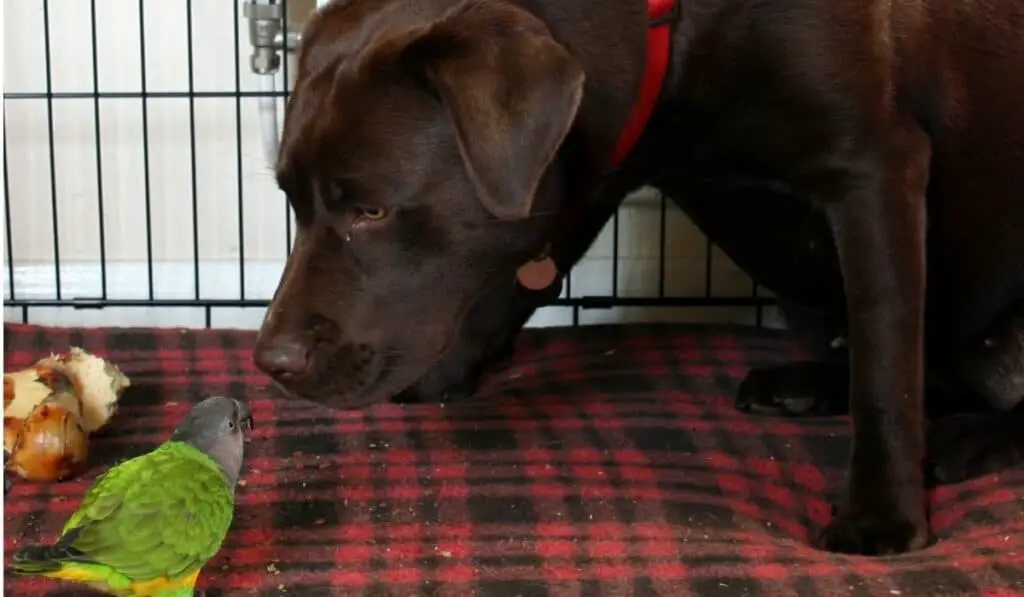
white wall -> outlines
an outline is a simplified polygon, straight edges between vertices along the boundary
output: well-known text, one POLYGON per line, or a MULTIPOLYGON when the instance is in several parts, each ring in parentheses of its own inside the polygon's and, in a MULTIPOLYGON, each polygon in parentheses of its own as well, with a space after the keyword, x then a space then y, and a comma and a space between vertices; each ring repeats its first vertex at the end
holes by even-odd
MULTIPOLYGON (((4 242, 4 297, 10 298, 9 267, 13 263, 16 298, 54 298, 56 294, 53 236, 54 216, 58 227, 62 297, 97 297, 100 293, 100 184, 102 188, 108 298, 144 298, 148 295, 146 198, 142 101, 136 98, 99 100, 98 141, 93 98, 53 100, 53 140, 48 136, 48 102, 42 99, 5 100, 7 181, 12 227, 10 255, 4 242)), ((262 155, 256 98, 241 98, 237 117, 235 98, 197 98, 194 102, 195 155, 191 149, 188 99, 147 100, 150 216, 155 295, 159 298, 193 298, 193 218, 197 227, 201 297, 210 298, 267 298, 272 293, 286 255, 286 204, 262 155), (239 264, 245 267, 245 285, 240 284, 239 264), (197 210, 193 212, 193 177, 197 210)), ((233 0, 192 0, 191 14, 194 88, 197 92, 234 91, 237 71, 241 90, 257 91, 260 82, 248 67, 250 45, 240 3, 233 0)), ((101 92, 138 92, 141 88, 142 58, 138 0, 96 0, 97 82, 101 92)), ((144 2, 146 84, 150 92, 188 91, 188 14, 185 0, 144 2)), ((649 192, 641 192, 621 210, 619 246, 619 294, 626 296, 654 296, 658 288, 660 200, 649 192)), ((90 0, 49 0, 49 28, 52 91, 57 92, 93 92, 93 75, 90 0)), ((40 92, 46 90, 45 37, 42 0, 4 0, 4 92, 40 92)), ((706 241, 673 205, 668 212, 666 294, 681 296, 705 294, 706 241)), ((203 309, 136 308, 83 311, 33 307, 29 318, 37 323, 202 326, 205 321, 203 309)), ((633 309, 581 311, 581 323, 664 320, 754 322, 753 308, 633 309)), ((611 293, 612 237, 611 224, 572 275, 573 296, 611 293)), ((711 292, 719 296, 747 296, 753 283, 715 249, 711 292)), ((255 327, 263 314, 260 309, 213 311, 213 325, 221 327, 255 327)), ((531 326, 571 323, 571 310, 551 307, 536 315, 531 326)), ((293 14, 306 14, 314 2, 291 0, 293 14)), ((21 319, 21 310, 6 308, 5 318, 21 319)), ((766 310, 766 322, 775 322, 774 311, 766 310)))

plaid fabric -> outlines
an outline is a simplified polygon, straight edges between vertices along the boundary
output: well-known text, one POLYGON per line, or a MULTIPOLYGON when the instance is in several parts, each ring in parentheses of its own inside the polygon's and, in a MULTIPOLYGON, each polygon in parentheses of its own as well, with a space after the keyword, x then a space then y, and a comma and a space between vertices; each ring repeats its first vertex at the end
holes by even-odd
MULTIPOLYGON (((81 479, 42 487, 19 480, 5 502, 5 554, 27 541, 51 541, 95 475, 115 460, 143 453, 164 439, 192 402, 215 392, 249 399, 256 418, 234 524, 225 546, 200 576, 200 586, 220 595, 575 597, 610 596, 1019 595, 1024 589, 1024 472, 1013 471, 932 492, 932 523, 939 543, 914 554, 878 559, 834 555, 808 548, 808 540, 827 522, 849 451, 847 419, 777 420, 744 416, 731 408, 732 396, 747 367, 796 357, 795 350, 780 333, 733 328, 641 326, 532 330, 523 334, 514 362, 490 376, 475 401, 452 405, 379 406, 362 412, 339 412, 283 398, 250 363, 251 332, 129 329, 60 329, 6 325, 6 370, 23 367, 46 353, 77 344, 117 362, 135 382, 114 422, 92 439, 92 470, 81 479)), ((26 597, 83 595, 79 590, 6 575, 5 593, 26 597)))

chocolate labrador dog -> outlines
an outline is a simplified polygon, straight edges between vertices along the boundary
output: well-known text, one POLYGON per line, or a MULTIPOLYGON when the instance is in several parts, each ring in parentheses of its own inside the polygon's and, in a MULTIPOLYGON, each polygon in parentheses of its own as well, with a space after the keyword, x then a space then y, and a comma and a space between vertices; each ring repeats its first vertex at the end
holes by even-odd
POLYGON ((848 480, 832 521, 817 539, 823 549, 864 554, 904 553, 927 544, 926 470, 952 481, 1015 464, 1021 459, 1024 273, 1024 4, 1018 0, 787 0, 530 0, 338 0, 313 15, 304 32, 294 93, 288 104, 276 176, 299 221, 296 240, 255 347, 254 359, 286 392, 336 407, 355 408, 386 400, 431 400, 470 392, 483 368, 508 352, 515 335, 534 310, 559 293, 561 276, 582 256, 626 193, 646 183, 665 191, 739 266, 782 297, 835 322, 849 353, 837 360, 753 371, 740 390, 739 406, 797 412, 850 411, 854 433, 848 480), (940 369, 943 388, 977 411, 935 421, 929 451, 925 399, 940 369))

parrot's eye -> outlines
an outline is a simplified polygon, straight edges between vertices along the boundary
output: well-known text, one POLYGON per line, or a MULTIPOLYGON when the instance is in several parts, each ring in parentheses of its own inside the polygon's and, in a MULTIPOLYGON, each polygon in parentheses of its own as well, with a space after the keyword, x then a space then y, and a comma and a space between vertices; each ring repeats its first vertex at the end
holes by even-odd
POLYGON ((228 428, 233 430, 235 428, 235 424, 233 421, 229 421, 228 424, 228 428))

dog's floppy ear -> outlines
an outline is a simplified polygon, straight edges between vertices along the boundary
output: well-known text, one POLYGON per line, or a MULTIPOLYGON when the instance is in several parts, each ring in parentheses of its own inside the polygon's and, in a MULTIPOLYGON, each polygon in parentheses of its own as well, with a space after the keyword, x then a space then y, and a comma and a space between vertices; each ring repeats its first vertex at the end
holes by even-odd
POLYGON ((554 40, 542 22, 511 4, 467 2, 464 7, 433 26, 406 48, 405 56, 413 62, 446 106, 454 125, 461 153, 469 175, 484 206, 499 219, 512 220, 528 217, 541 178, 572 125, 581 101, 585 76, 582 67, 565 48, 554 40))

